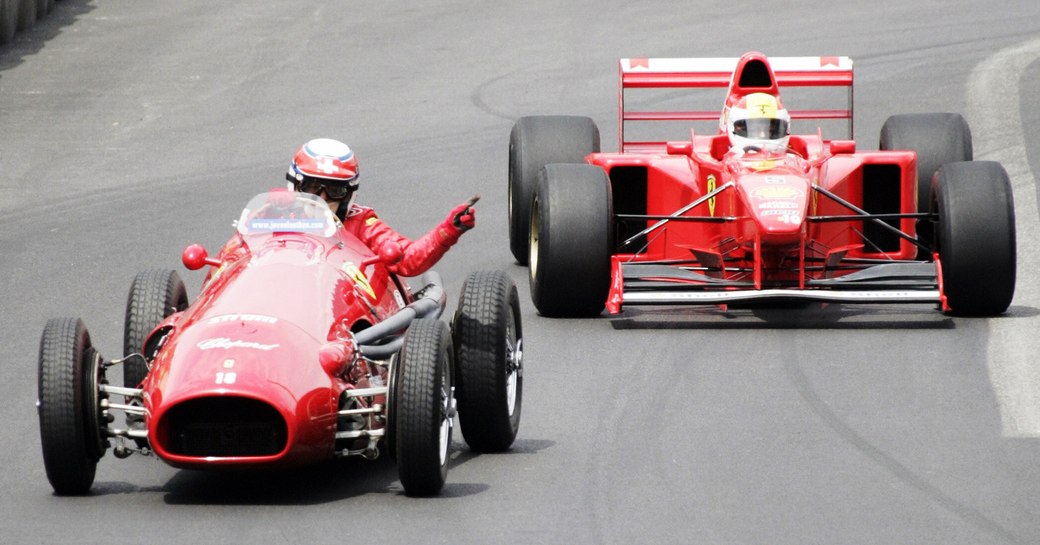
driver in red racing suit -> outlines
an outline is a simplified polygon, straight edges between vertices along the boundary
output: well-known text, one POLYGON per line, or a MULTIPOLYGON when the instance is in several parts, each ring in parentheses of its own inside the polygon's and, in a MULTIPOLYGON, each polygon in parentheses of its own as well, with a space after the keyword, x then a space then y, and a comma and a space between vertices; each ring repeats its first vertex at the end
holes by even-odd
POLYGON ((358 161, 352 150, 345 143, 330 139, 313 139, 301 146, 294 155, 286 177, 296 191, 306 192, 322 197, 342 222, 344 230, 355 236, 375 252, 391 241, 399 244, 403 252, 402 260, 387 267, 393 272, 408 277, 418 276, 433 266, 464 233, 475 225, 475 211, 470 201, 456 206, 441 224, 417 240, 413 241, 399 234, 379 219, 374 210, 354 203, 354 194, 358 188, 358 161))

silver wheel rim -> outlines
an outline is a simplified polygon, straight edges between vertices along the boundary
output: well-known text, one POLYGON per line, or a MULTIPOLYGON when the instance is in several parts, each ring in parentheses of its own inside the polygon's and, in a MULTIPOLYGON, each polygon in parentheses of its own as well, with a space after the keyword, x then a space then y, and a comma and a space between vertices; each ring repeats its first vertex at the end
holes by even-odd
POLYGON ((515 329, 511 318, 507 331, 506 354, 507 367, 506 388, 508 413, 511 418, 515 412, 517 393, 519 380, 522 375, 522 359, 523 355, 522 338, 515 338, 515 329))
MULTIPOLYGON (((448 377, 449 370, 446 365, 442 371, 441 386, 440 390, 441 394, 441 412, 442 418, 439 433, 439 451, 440 463, 442 466, 446 463, 449 446, 455 406, 454 394, 454 387, 449 384, 448 377)), ((448 360, 444 360, 446 364, 448 360)))

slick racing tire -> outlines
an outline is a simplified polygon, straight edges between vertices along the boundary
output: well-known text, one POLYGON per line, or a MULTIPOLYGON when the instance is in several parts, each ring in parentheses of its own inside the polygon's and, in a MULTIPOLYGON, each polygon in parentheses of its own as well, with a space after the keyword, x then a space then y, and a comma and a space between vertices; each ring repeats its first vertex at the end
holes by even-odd
POLYGON ((610 184, 605 172, 599 167, 583 164, 548 164, 542 171, 532 200, 529 249, 530 292, 536 308, 542 315, 552 317, 591 317, 600 314, 605 305, 610 283, 610 260, 613 244, 613 216, 610 184))
POLYGON ((65 318, 48 320, 40 342, 38 377, 38 407, 42 448, 46 475, 57 495, 80 495, 88 492, 94 480, 97 462, 103 455, 108 445, 102 426, 100 383, 106 382, 100 356, 92 347, 88 332, 80 319, 65 318))
MULTIPOLYGON (((145 340, 149 333, 167 317, 172 314, 187 309, 188 301, 185 285, 176 271, 163 269, 141 271, 135 277, 128 294, 126 307, 124 327, 124 355, 143 353, 145 340)), ((147 372, 147 364, 138 358, 132 358, 123 364, 124 387, 137 387, 144 379, 147 372)), ((149 361, 153 354, 144 354, 149 361)))
POLYGON ((947 303, 953 314, 965 316, 991 316, 1003 313, 1009 306, 1014 294, 1016 278, 1016 238, 1014 205, 1011 185, 1006 171, 999 163, 990 161, 947 163, 938 170, 932 185, 934 211, 938 216, 936 231, 937 247, 947 303))
POLYGON ((519 426, 522 406, 523 374, 522 360, 523 340, 519 300, 515 283, 502 271, 479 271, 470 274, 464 283, 452 325, 456 367, 456 396, 458 400, 460 428, 467 444, 475 452, 495 452, 507 450, 514 442, 519 426))
MULTIPOLYGON (((917 153, 917 209, 919 213, 927 213, 932 199, 931 187, 934 174, 942 165, 952 162, 970 161, 974 158, 971 132, 968 123, 959 113, 918 113, 893 115, 886 120, 881 130, 880 150, 909 150, 917 153)), ((931 247, 934 243, 934 227, 932 221, 925 219, 917 222, 917 240, 931 247)), ((918 253, 918 259, 931 260, 930 252, 922 249, 918 253)))
POLYGON ((406 332, 398 361, 400 367, 396 382, 394 417, 396 459, 401 483, 408 496, 428 496, 436 494, 442 489, 446 479, 455 406, 452 377, 453 365, 450 332, 446 323, 438 320, 422 319, 413 322, 406 332))
POLYGON ((17 27, 18 31, 24 31, 30 29, 35 23, 37 19, 37 0, 20 0, 20 4, 18 14, 18 18, 17 27))
POLYGON ((54 0, 36 0, 36 12, 38 18, 42 18, 48 14, 52 11, 53 7, 54 0))
POLYGON ((19 8, 21 0, 0 0, 0 45, 8 43, 12 41, 16 33, 17 29, 19 8))
POLYGON ((599 130, 591 118, 577 116, 527 116, 519 119, 514 125, 510 134, 508 176, 508 208, 510 248, 518 264, 526 265, 528 257, 529 207, 540 170, 548 163, 582 163, 587 154, 600 152, 599 130))

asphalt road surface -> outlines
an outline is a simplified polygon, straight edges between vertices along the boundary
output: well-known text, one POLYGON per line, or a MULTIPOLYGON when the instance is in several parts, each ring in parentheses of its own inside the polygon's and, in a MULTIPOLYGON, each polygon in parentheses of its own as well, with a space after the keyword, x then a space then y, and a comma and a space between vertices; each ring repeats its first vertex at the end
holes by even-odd
MULTIPOLYGON (((643 2, 372 2, 63 0, 47 19, 0 50, 0 492, 0 543, 654 543, 770 545, 887 544, 1032 544, 1040 541, 1040 308, 1036 174, 1040 168, 1040 13, 1034 0, 999 2, 986 8, 974 0, 881 0, 869 3, 643 2), (348 141, 361 159, 361 200, 407 236, 420 237, 458 203, 479 191, 478 224, 438 265, 453 301, 468 270, 501 267, 517 280, 523 302, 526 357, 523 420, 515 447, 502 455, 474 455, 457 438, 447 484, 439 498, 405 497, 392 462, 349 460, 281 474, 219 474, 175 470, 151 458, 102 459, 92 496, 54 497, 44 474, 35 408, 38 339, 47 317, 82 316, 103 355, 120 352, 125 295, 136 272, 151 267, 179 268, 181 249, 194 241, 214 250, 230 235, 230 222, 251 195, 279 184, 294 149, 313 136, 348 141), (964 113, 973 129, 976 158, 1000 160, 1012 176, 1017 207, 1019 284, 1011 310, 997 319, 954 319, 922 306, 841 306, 798 311, 631 310, 617 318, 554 320, 538 317, 529 301, 526 272, 510 258, 506 230, 506 162, 509 127, 521 115, 554 113, 592 116, 609 151, 616 140, 616 64, 619 57, 737 56, 750 49, 773 55, 848 55, 856 61, 856 137, 863 149, 876 149, 881 123, 892 113, 947 111, 964 113)), ((203 275, 181 270, 194 296, 203 275)))

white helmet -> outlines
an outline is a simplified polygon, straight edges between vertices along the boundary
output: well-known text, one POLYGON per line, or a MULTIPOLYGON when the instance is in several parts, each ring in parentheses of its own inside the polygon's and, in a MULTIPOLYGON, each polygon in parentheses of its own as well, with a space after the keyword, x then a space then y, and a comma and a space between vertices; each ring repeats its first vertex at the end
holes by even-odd
POLYGON ((783 151, 788 147, 790 116, 777 97, 767 93, 751 93, 741 98, 726 112, 726 126, 732 148, 744 151, 752 150, 783 151))

